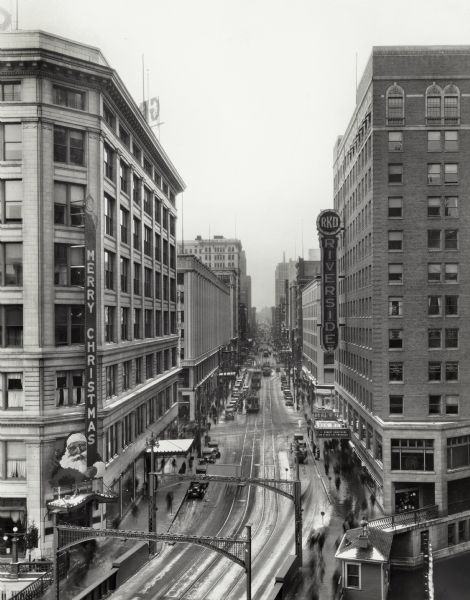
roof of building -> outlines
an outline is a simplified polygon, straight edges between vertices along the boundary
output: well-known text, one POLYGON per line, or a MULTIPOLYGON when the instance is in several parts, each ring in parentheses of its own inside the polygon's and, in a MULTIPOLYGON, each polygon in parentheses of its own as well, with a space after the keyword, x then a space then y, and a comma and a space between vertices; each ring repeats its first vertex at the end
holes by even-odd
POLYGON ((346 531, 337 550, 335 557, 343 560, 355 560, 363 562, 388 562, 390 555, 391 547, 393 539, 393 534, 384 531, 373 527, 367 527, 369 545, 365 548, 361 547, 362 543, 360 537, 364 529, 360 527, 346 531))

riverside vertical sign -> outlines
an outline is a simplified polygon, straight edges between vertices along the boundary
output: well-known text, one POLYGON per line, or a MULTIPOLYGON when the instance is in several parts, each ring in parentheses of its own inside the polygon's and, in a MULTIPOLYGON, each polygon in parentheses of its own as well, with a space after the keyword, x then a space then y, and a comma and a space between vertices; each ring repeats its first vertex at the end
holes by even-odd
POLYGON ((322 327, 321 344, 324 350, 328 352, 332 352, 337 348, 339 339, 337 295, 338 297, 337 282, 337 256, 338 234, 341 229, 341 219, 339 214, 335 210, 329 209, 321 212, 317 219, 317 229, 319 234, 321 251, 321 283, 322 327))
POLYGON ((96 216, 93 198, 87 196, 84 218, 85 242, 85 350, 86 354, 85 381, 85 433, 87 448, 87 467, 93 466, 97 459, 98 451, 97 429, 98 425, 97 412, 97 353, 96 348, 97 318, 96 314, 97 308, 96 279, 96 216))

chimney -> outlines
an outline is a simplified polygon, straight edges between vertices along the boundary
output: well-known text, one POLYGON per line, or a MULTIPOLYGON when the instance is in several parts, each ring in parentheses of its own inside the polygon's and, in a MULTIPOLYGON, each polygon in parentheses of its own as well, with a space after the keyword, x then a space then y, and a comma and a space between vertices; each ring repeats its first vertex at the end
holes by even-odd
POLYGON ((358 548, 367 549, 369 546, 369 539, 368 524, 367 519, 363 518, 360 523, 361 528, 362 526, 362 531, 358 538, 357 539, 357 546, 358 548))

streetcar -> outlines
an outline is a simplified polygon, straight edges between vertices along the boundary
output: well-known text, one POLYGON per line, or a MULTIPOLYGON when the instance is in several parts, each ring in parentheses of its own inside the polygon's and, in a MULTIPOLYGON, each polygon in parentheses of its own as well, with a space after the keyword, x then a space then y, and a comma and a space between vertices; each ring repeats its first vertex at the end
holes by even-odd
POLYGON ((245 401, 245 405, 246 413, 259 412, 259 392, 256 390, 252 389, 249 393, 245 401))
POLYGON ((251 377, 250 386, 252 390, 259 390, 261 387, 261 383, 262 373, 260 369, 252 369, 251 372, 251 377))

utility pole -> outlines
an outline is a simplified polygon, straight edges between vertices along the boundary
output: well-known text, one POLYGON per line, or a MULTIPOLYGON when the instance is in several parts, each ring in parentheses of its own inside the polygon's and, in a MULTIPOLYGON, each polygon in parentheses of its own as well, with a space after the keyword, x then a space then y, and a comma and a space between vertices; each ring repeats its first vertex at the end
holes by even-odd
POLYGON ((251 526, 247 524, 246 528, 247 540, 245 546, 245 555, 246 577, 246 585, 247 583, 246 592, 246 599, 251 600, 252 596, 251 595, 251 526))
MULTIPOLYGON (((148 526, 149 533, 157 533, 157 521, 155 497, 156 490, 155 481, 156 476, 155 469, 155 446, 158 446, 159 442, 154 436, 153 431, 150 439, 146 440, 147 447, 150 447, 151 461, 149 475, 149 503, 148 526)), ((156 541, 150 540, 149 543, 149 554, 155 554, 157 549, 156 541)))

